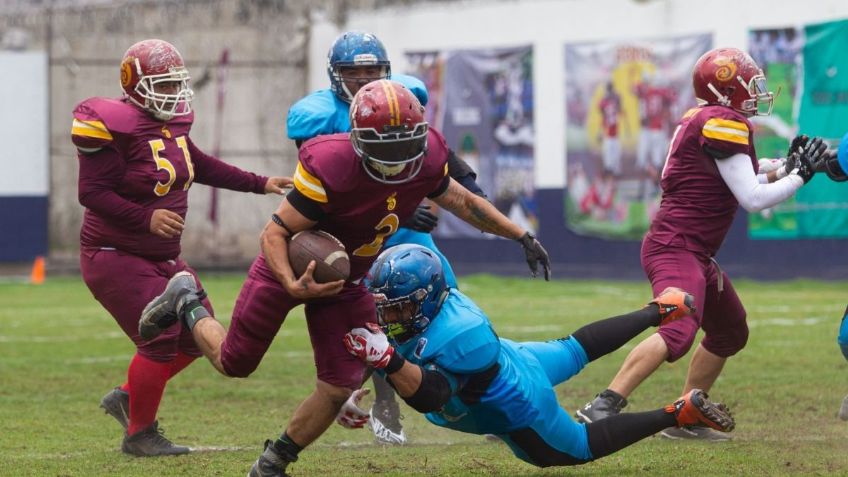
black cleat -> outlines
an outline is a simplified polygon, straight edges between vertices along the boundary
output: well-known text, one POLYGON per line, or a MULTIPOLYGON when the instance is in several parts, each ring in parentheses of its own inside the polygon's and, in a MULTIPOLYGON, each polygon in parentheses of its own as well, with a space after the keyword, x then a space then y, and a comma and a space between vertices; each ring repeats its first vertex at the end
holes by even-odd
POLYGON ((290 477, 285 471, 289 462, 290 462, 278 453, 276 448, 271 440, 266 440, 264 451, 253 465, 248 473, 248 477, 290 477))
POLYGON ((179 320, 179 315, 184 305, 190 301, 199 299, 196 281, 191 273, 184 271, 176 274, 169 280, 165 289, 162 294, 154 298, 143 310, 139 324, 139 333, 142 339, 151 340, 155 338, 164 330, 171 326, 179 320))
POLYGON ((623 408, 627 406, 627 400, 617 393, 608 389, 600 393, 591 401, 576 411, 575 415, 578 421, 588 424, 620 413, 623 408))
POLYGON ((104 409, 106 413, 110 415, 122 425, 125 431, 128 427, 129 413, 129 394, 118 387, 116 387, 102 398, 100 402, 100 407, 104 409))
POLYGON ((130 436, 125 435, 121 448, 124 453, 130 454, 139 457, 188 454, 190 451, 189 447, 175 445, 163 435, 164 430, 158 427, 158 420, 149 427, 130 436))

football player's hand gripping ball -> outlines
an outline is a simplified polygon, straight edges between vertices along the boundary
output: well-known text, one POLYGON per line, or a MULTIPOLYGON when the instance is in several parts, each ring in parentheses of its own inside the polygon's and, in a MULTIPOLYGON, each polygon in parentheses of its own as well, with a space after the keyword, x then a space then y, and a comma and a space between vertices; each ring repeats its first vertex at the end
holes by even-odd
POLYGON ((370 389, 356 389, 343 405, 336 417, 336 422, 343 427, 350 429, 354 429, 363 428, 368 422, 370 418, 370 414, 368 410, 363 410, 359 405, 363 397, 369 393, 370 389))
POLYGON ((387 338, 377 324, 373 323, 367 323, 365 328, 355 328, 345 335, 344 339, 344 343, 348 351, 366 364, 377 369, 382 369, 387 366, 395 350, 389 343, 387 338))

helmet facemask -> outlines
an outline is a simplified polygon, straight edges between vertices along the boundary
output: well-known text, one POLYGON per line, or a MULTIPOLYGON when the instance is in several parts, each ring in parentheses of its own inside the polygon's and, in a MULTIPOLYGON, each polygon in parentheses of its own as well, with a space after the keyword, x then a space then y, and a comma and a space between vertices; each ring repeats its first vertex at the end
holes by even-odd
POLYGON ((401 184, 412 180, 421 170, 427 149, 428 122, 417 123, 411 131, 405 126, 387 127, 385 132, 381 133, 373 128, 352 128, 351 133, 351 141, 357 155, 362 158, 365 171, 373 179, 379 182, 389 184, 401 184))
POLYGON ((166 121, 178 116, 184 116, 190 114, 192 110, 190 104, 193 98, 193 92, 188 85, 190 75, 185 67, 172 67, 168 73, 149 75, 142 74, 140 65, 136 59, 136 66, 139 72, 140 79, 134 89, 135 93, 145 101, 141 104, 131 94, 130 97, 132 101, 150 112, 158 119, 166 121), (177 83, 176 93, 167 93, 157 92, 160 87, 168 83, 177 83))
POLYGON ((389 339, 397 344, 403 344, 422 332, 430 325, 430 319, 422 314, 422 302, 427 297, 428 291, 420 288, 407 295, 391 299, 387 298, 383 293, 373 293, 376 304, 378 324, 389 339))
POLYGON ((358 83, 360 87, 373 81, 390 78, 390 67, 387 62, 380 62, 375 58, 355 63, 345 62, 340 62, 329 66, 330 71, 331 83, 338 92, 338 96, 346 102, 350 103, 355 95, 356 92, 350 90, 347 83, 352 82, 358 83), (379 66, 381 72, 375 76, 364 77, 355 77, 345 76, 341 69, 350 68, 370 67, 368 66, 379 66))

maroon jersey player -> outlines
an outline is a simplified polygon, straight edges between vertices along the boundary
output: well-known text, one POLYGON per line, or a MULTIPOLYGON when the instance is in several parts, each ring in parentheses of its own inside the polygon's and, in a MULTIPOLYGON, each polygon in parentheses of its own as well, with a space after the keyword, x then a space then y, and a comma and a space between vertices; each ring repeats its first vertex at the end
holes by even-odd
MULTIPOLYGON (((745 310, 728 276, 719 267, 714 258, 732 223, 739 204, 749 211, 758 211, 775 205, 789 198, 813 176, 813 166, 826 150, 820 139, 808 140, 802 135, 793 141, 788 158, 776 169, 772 160, 758 161, 753 144, 753 128, 748 118, 756 114, 770 114, 773 96, 767 89, 764 74, 749 55, 735 48, 720 48, 709 51, 698 60, 693 71, 693 87, 700 106, 686 113, 675 129, 661 178, 662 196, 661 205, 642 244, 641 262, 656 294, 668 287, 679 287, 695 295, 696 312, 648 337, 631 352, 607 389, 577 412, 579 418, 589 423, 619 412, 632 391, 664 361, 675 361, 688 352, 700 327, 705 334, 693 355, 684 389, 711 389, 727 359, 745 347, 748 336, 745 310)), ((662 434, 670 438, 729 439, 726 434, 705 428, 669 429, 662 434)))
POLYGON ((353 328, 376 322, 375 303, 361 281, 386 239, 411 215, 425 196, 484 231, 520 241, 534 273, 540 263, 549 278, 549 260, 546 252, 535 238, 501 214, 492 204, 462 187, 446 174, 448 149, 441 134, 425 123, 423 109, 413 94, 401 84, 383 79, 363 86, 356 95, 351 106, 351 133, 317 137, 303 144, 294 178, 295 189, 284 199, 263 232, 261 240, 263 254, 256 258, 237 300, 229 331, 225 331, 198 299, 195 287, 170 286, 173 304, 153 301, 150 310, 163 303, 162 311, 145 316, 140 323, 146 334, 180 327, 169 313, 177 312, 215 368, 227 376, 247 377, 258 365, 289 312, 293 307, 304 304, 318 378, 316 390, 298 406, 283 435, 268 445, 251 470, 249 476, 284 476, 287 464, 296 460, 298 452, 318 438, 332 423, 343 404, 362 383, 366 367, 346 351, 342 338, 353 328), (286 239, 296 232, 314 227, 334 234, 345 246, 351 258, 350 279, 318 285, 312 278, 313 263, 300 278, 295 276, 288 261, 286 239))
POLYGON ((288 179, 266 177, 243 171, 205 154, 194 145, 189 136, 194 117, 190 105, 192 93, 188 86, 189 75, 177 50, 164 40, 145 40, 130 47, 121 64, 121 83, 126 94, 120 99, 94 97, 81 102, 73 112, 72 140, 79 152, 79 201, 86 208, 81 231, 81 269, 83 278, 94 296, 114 318, 138 349, 129 366, 127 381, 106 395, 100 403, 126 430, 122 446, 124 452, 140 456, 187 453, 189 448, 174 445, 159 432, 156 414, 167 381, 191 363, 200 353, 190 334, 175 328, 150 341, 141 340, 138 334, 139 317, 145 305, 164 290, 170 278, 181 272, 195 280, 195 273, 180 257, 180 239, 188 206, 188 188, 195 182, 239 191, 256 193, 279 192, 288 179))

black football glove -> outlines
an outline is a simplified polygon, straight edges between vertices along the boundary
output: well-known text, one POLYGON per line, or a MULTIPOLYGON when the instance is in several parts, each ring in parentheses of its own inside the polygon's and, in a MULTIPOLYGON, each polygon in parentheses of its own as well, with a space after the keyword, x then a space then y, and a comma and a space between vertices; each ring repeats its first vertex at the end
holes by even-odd
POLYGON ((822 161, 818 164, 822 171, 826 172, 828 177, 835 182, 845 182, 848 178, 845 172, 839 163, 836 150, 829 150, 822 161))
MULTIPOLYGON (((792 171, 797 169, 797 175, 803 179, 805 184, 810 180, 817 171, 822 169, 826 160, 829 156, 827 146, 821 138, 817 137, 805 142, 803 146, 796 148, 787 158, 785 166, 787 172, 791 173, 792 171)), ((798 139, 805 136, 798 136, 793 140, 793 144, 802 142, 798 139)))
MULTIPOLYGON (((802 149, 804 149, 809 141, 809 137, 806 135, 798 135, 793 138, 790 145, 786 156, 787 160, 791 157, 793 153, 798 152, 802 149)), ((791 170, 787 165, 787 172, 791 172, 794 167, 791 170)))
POLYGON ((550 268, 550 262, 549 255, 539 241, 528 230, 522 237, 517 240, 524 249, 526 260, 534 278, 538 275, 538 264, 542 265, 544 272, 545 281, 549 281, 551 273, 550 268))
POLYGON ((438 220, 438 216, 430 212, 431 206, 429 205, 419 205, 412 217, 411 217, 401 226, 412 229, 419 232, 427 233, 431 233, 433 229, 437 226, 438 220))

